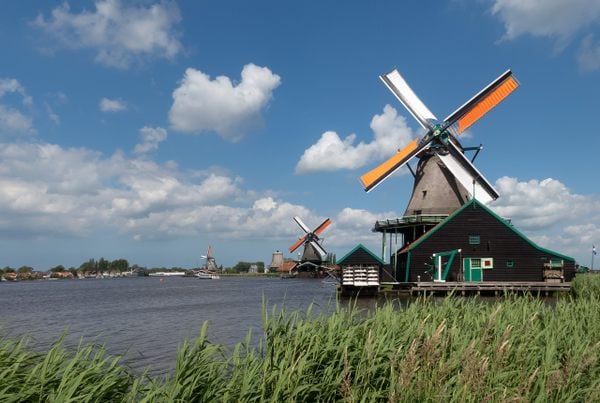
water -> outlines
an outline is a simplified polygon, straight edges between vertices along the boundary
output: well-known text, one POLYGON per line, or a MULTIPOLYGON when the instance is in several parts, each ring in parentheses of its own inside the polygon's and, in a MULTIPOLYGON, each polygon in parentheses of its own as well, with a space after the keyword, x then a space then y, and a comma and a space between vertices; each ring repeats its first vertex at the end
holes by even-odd
POLYGON ((167 278, 163 281, 156 277, 137 277, 137 278, 7 282, 0 283, 0 333, 9 336, 28 335, 32 337, 36 349, 45 350, 67 330, 65 341, 68 346, 75 346, 81 340, 105 345, 110 354, 124 356, 124 363, 137 372, 149 367, 152 375, 171 373, 175 365, 177 346, 185 339, 194 339, 199 333, 203 322, 209 320, 209 340, 229 346, 244 340, 247 330, 252 327, 255 339, 262 334, 261 308, 263 295, 270 305, 285 306, 287 310, 304 309, 313 301, 318 310, 329 311, 335 304, 335 288, 324 285, 320 280, 241 277, 225 277, 220 280, 203 280, 192 278, 167 278))

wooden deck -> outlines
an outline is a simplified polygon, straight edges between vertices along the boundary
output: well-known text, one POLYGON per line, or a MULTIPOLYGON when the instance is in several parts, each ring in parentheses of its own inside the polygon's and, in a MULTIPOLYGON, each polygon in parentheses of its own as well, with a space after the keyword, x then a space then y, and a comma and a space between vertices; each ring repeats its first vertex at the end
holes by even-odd
POLYGON ((387 287, 382 287, 382 292, 387 293, 401 293, 413 295, 428 293, 426 294, 446 295, 452 293, 456 295, 501 295, 506 292, 515 293, 528 293, 546 295, 551 295, 557 292, 571 292, 571 283, 567 282, 558 282, 554 283, 550 282, 419 282, 417 283, 389 283, 387 287))

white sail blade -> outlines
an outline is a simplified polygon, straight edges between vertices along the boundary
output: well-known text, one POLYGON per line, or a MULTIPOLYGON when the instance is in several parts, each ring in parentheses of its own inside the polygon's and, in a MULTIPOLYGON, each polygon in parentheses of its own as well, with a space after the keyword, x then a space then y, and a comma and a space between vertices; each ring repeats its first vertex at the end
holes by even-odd
POLYGON ((306 226, 298 216, 294 216, 293 218, 296 222, 302 229, 305 233, 310 233, 310 229, 306 226))
POLYGON ((380 76, 380 78, 404 106, 421 125, 424 128, 428 130, 432 128, 437 119, 433 114, 417 96, 400 74, 396 68, 394 70, 386 74, 380 76))
POLYGON ((496 190, 475 167, 453 143, 449 142, 448 153, 443 156, 440 152, 438 155, 444 164, 462 186, 468 191, 470 196, 486 204, 498 198, 499 194, 496 190))
POLYGON ((320 254, 323 259, 327 254, 327 253, 321 246, 318 242, 314 241, 310 241, 310 243, 320 254))

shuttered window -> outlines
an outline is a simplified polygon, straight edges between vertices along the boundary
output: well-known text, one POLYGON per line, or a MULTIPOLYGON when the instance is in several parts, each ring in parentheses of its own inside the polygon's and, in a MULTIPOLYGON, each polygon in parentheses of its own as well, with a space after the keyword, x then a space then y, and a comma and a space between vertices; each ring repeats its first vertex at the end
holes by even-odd
POLYGON ((480 243, 480 235, 478 234, 470 234, 468 238, 470 246, 471 245, 479 245, 480 243))

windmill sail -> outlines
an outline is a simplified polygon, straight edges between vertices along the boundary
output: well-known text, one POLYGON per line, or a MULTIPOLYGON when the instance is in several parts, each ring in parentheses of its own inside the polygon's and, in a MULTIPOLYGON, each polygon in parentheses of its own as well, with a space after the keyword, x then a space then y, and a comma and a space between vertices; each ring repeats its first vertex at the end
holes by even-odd
POLYGON ((461 134, 473 124, 507 97, 520 85, 512 74, 511 70, 508 70, 500 76, 486 87, 451 114, 443 121, 453 128, 457 134, 461 134))
POLYGON ((388 73, 380 76, 380 78, 390 90, 421 125, 424 129, 431 129, 433 126, 433 122, 437 121, 437 118, 433 114, 417 96, 397 70, 395 69, 388 73))
MULTIPOLYGON (((436 123, 436 118, 415 94, 396 69, 379 77, 427 132, 422 138, 416 138, 403 149, 375 168, 360 177, 363 187, 368 192, 416 156, 422 161, 418 164, 422 172, 433 172, 438 179, 447 182, 442 186, 443 190, 435 200, 442 199, 443 193, 455 193, 461 199, 462 188, 468 192, 470 197, 475 197, 485 204, 499 197, 498 193, 486 179, 464 155, 456 136, 463 132, 508 96, 520 85, 509 69, 446 118, 443 122, 436 123), (436 173, 444 171, 425 169, 428 163, 434 164, 438 163, 443 164, 449 175, 455 178, 443 178, 436 173)), ((426 179, 422 175, 418 178, 423 200, 429 189, 425 188, 435 181, 426 179)), ((413 197, 420 197, 415 192, 415 185, 409 206, 413 205, 413 197)), ((440 212, 445 211, 447 207, 441 206, 440 212)), ((422 201, 414 205, 424 205, 422 201)), ((412 209, 417 212, 424 209, 412 209)))
POLYGON ((497 199, 499 195, 497 191, 464 155, 452 142, 449 142, 450 146, 447 154, 440 153, 439 156, 443 163, 456 179, 469 193, 471 198, 475 198, 485 204, 497 199))
POLYGON ((428 147, 428 144, 419 145, 418 139, 415 139, 403 149, 399 151, 387 160, 375 168, 361 176, 360 179, 366 191, 368 192, 375 188, 380 183, 403 166, 416 155, 423 150, 428 147))

